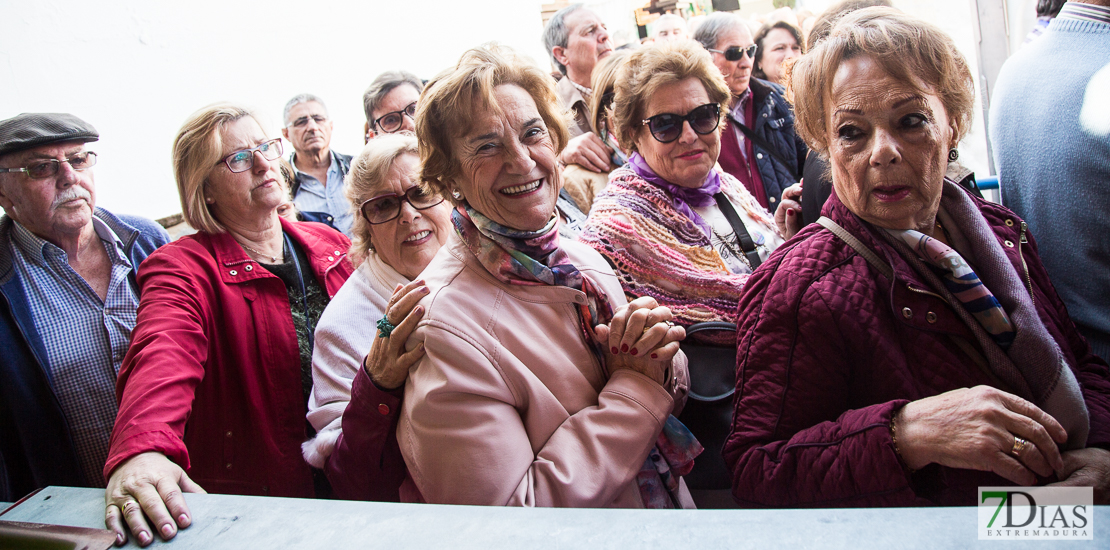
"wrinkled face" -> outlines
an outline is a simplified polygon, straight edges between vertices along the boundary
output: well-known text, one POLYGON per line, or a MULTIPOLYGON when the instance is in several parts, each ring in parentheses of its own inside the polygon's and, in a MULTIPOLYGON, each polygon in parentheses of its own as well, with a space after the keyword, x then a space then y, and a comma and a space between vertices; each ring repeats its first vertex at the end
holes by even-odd
MULTIPOLYGON (((373 117, 370 122, 373 126, 370 130, 370 137, 385 133, 383 129, 372 123, 387 114, 402 111, 410 104, 418 101, 420 92, 410 84, 402 84, 395 87, 387 94, 373 111, 373 117)), ((394 132, 404 131, 415 132, 414 119, 403 114, 401 115, 402 127, 394 132)))
POLYGON ((567 66, 567 74, 586 81, 582 85, 588 86, 592 71, 598 61, 611 53, 612 45, 605 26, 597 15, 591 10, 583 8, 573 12, 565 18, 565 24, 568 30, 568 41, 567 46, 562 52, 565 57, 561 62, 567 66))
POLYGON ((520 230, 533 231, 542 229, 554 215, 556 198, 561 187, 560 173, 556 168, 556 155, 553 141, 532 97, 521 87, 509 83, 495 88, 490 102, 499 106, 500 113, 483 107, 475 106, 479 112, 472 127, 453 139, 452 148, 460 168, 460 174, 449 186, 459 191, 473 208, 500 225, 520 230))
MULTIPOLYGON (((26 173, 0 173, 0 204, 8 214, 34 234, 54 243, 65 237, 76 235, 91 222, 95 201, 94 175, 91 167, 77 172, 69 163, 61 162, 54 177, 42 179, 30 179, 26 173)), ((45 145, 0 158, 0 168, 23 168, 52 159, 64 160, 86 150, 85 144, 77 142, 65 142, 45 145)))
MULTIPOLYGON (((656 174, 672 183, 683 187, 694 188, 701 187, 717 159, 720 148, 720 128, 705 135, 697 134, 691 127, 688 121, 683 121, 683 127, 679 138, 669 143, 661 143, 653 137, 647 125, 641 126, 635 135, 637 149, 656 174)), ((645 119, 656 115, 668 113, 684 116, 695 108, 710 102, 706 89, 698 79, 691 77, 684 80, 662 86, 651 97, 645 108, 645 119)))
POLYGON ((871 57, 858 57, 842 62, 833 78, 826 116, 827 134, 834 187, 839 198, 854 213, 876 226, 894 229, 914 229, 930 233, 938 210, 949 149, 956 146, 956 131, 939 97, 931 92, 923 94, 907 83, 889 75, 871 57))
POLYGON ((781 84, 784 76, 783 65, 784 61, 801 56, 801 47, 789 31, 779 28, 775 28, 768 33, 764 39, 762 46, 763 52, 760 67, 767 76, 769 81, 781 84))
MULTIPOLYGON (((403 200, 398 218, 379 224, 369 224, 372 245, 381 259, 408 279, 415 279, 424 269, 446 241, 451 231, 451 204, 445 200, 438 205, 419 211, 403 200)), ((418 186, 419 158, 411 154, 403 154, 396 159, 382 185, 370 191, 365 197, 361 197, 361 201, 391 193, 402 195, 412 188, 418 186)))
POLYGON ((253 152, 253 166, 244 172, 232 173, 223 159, 235 152, 254 147, 269 140, 253 117, 245 116, 228 124, 220 130, 222 141, 221 159, 205 180, 205 197, 213 217, 226 226, 233 229, 244 224, 253 224, 276 213, 276 209, 289 199, 283 183, 278 160, 266 160, 260 152, 253 152))
POLYGON ((663 42, 670 41, 675 41, 687 38, 686 28, 682 21, 671 18, 667 18, 656 25, 655 29, 656 35, 654 40, 663 42))
MULTIPOLYGON (((723 76, 732 94, 738 96, 748 89, 753 64, 753 60, 745 54, 736 61, 728 61, 723 53, 711 53, 714 63, 718 68, 723 76)), ((740 25, 721 34, 714 49, 724 52, 729 48, 736 46, 743 48, 750 46, 754 43, 751 33, 746 26, 740 25)))
POLYGON ((283 136, 290 141, 296 151, 308 154, 314 154, 328 149, 334 123, 329 119, 326 111, 322 105, 314 101, 298 103, 291 109, 286 125, 282 130, 283 136))

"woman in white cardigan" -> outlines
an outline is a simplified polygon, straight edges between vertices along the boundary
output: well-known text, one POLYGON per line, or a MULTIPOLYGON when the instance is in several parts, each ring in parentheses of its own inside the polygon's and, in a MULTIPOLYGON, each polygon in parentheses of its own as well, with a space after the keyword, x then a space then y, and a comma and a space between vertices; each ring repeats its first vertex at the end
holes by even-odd
POLYGON ((424 310, 412 307, 429 291, 417 277, 451 233, 450 206, 440 196, 427 194, 418 184, 417 140, 409 134, 387 134, 371 140, 353 162, 345 181, 346 196, 358 212, 352 229, 353 239, 349 256, 357 269, 326 308, 317 326, 313 359, 313 386, 307 417, 318 434, 303 445, 305 459, 313 466, 324 469, 338 498, 396 500, 396 485, 403 479, 404 468, 393 439, 398 406, 409 367, 424 353, 421 347, 406 353, 403 345, 424 310), (377 414, 350 415, 359 428, 343 439, 344 413, 351 401, 352 390, 372 395, 362 403, 378 407, 377 414), (335 453, 337 447, 343 448, 347 452, 335 453), (367 426, 367 418, 378 422, 367 426), (365 471, 369 463, 374 471, 365 471))

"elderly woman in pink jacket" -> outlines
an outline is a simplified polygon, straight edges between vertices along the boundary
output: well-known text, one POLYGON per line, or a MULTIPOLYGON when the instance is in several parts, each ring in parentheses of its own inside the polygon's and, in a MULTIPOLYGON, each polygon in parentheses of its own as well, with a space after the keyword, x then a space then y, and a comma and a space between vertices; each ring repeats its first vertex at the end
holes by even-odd
POLYGON ((467 51, 456 65, 430 81, 420 99, 416 122, 424 183, 452 199, 454 232, 421 276, 431 292, 420 302, 426 313, 407 343, 408 349, 424 348, 407 381, 397 436, 410 475, 401 488, 402 501, 465 504, 585 507, 692 507, 682 477, 700 448, 672 415, 683 403, 687 376, 685 358, 677 348, 685 330, 670 323, 671 313, 649 297, 627 304, 618 280, 602 257, 584 245, 560 239, 555 204, 562 182, 556 158, 568 138, 550 77, 506 48, 487 46, 467 51))

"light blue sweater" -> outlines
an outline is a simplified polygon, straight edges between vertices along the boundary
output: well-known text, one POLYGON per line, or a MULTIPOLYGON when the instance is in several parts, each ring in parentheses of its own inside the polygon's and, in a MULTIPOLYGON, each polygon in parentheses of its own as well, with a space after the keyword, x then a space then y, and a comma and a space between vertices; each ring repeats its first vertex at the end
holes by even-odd
POLYGON ((1003 203, 1027 221, 1031 232, 1035 234, 1041 258, 1073 319, 1101 358, 1110 359, 1110 24, 1059 17, 1052 22, 1042 38, 1022 48, 1005 63, 999 75, 990 109, 989 126, 992 149, 999 169, 1003 203))

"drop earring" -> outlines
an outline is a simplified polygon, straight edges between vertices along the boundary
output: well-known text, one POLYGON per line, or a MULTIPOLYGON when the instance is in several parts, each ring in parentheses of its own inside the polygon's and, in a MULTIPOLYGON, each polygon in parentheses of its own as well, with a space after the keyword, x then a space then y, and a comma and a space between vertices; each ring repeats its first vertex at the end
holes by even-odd
POLYGON ((951 148, 948 153, 948 161, 951 162, 955 162, 959 157, 959 153, 957 149, 955 148, 951 148))
POLYGON ((463 196, 459 190, 455 189, 453 189, 451 193, 453 198, 456 200, 463 200, 463 196))

